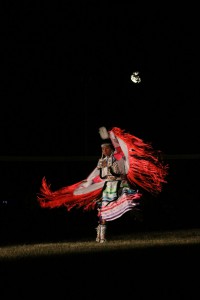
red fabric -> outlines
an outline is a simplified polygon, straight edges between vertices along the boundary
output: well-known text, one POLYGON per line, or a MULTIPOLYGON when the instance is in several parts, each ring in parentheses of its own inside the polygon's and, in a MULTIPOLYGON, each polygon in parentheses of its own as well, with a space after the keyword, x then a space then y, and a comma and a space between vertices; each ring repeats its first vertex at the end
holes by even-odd
MULTIPOLYGON (((114 156, 116 160, 118 160, 123 159, 121 158, 125 156, 124 155, 121 149, 120 147, 120 149, 116 149, 116 153, 114 153, 114 156), (120 150, 120 151, 119 152, 119 150, 120 150)), ((118 148, 119 148, 119 147, 118 146, 118 148)))
MULTIPOLYGON (((162 185, 167 182, 165 181, 168 171, 168 166, 162 163, 159 158, 160 151, 154 151, 151 145, 136 137, 135 136, 125 132, 119 128, 115 127, 109 132, 114 134, 114 139, 121 139, 126 145, 128 152, 129 169, 127 175, 128 180, 133 184, 135 184, 153 194, 156 194, 162 191, 162 185)), ((69 210, 74 207, 79 208, 83 208, 86 210, 96 208, 96 200, 100 198, 102 189, 103 187, 99 188, 98 182, 102 181, 96 174, 89 184, 93 184, 94 189, 90 192, 83 192, 77 195, 73 192, 84 182, 81 181, 72 185, 61 188, 53 192, 49 183, 48 185, 45 176, 42 181, 40 192, 37 196, 38 201, 41 207, 46 208, 52 208, 64 206, 69 210)), ((117 160, 124 156, 124 154, 118 144, 114 142, 113 145, 116 145, 116 150, 117 160)))
POLYGON ((98 176, 94 177, 93 181, 92 179, 93 183, 97 183, 102 181, 100 177, 101 176, 98 176))
POLYGON ((94 191, 84 194, 78 195, 74 195, 73 193, 76 188, 83 182, 81 181, 72 185, 61 188, 55 191, 51 190, 50 184, 48 185, 45 177, 43 177, 40 192, 37 196, 38 201, 41 207, 46 208, 53 208, 57 207, 64 206, 66 207, 68 211, 75 207, 77 208, 84 207, 85 210, 91 209, 95 209, 94 208, 96 204, 94 200, 99 198, 101 193, 101 189, 98 189, 94 191))
POLYGON ((169 166, 161 161, 160 156, 162 151, 155 151, 150 143, 146 143, 141 139, 138 138, 131 134, 127 133, 123 130, 119 128, 115 127, 111 130, 115 136, 123 141, 126 145, 128 149, 129 170, 127 176, 130 183, 135 184, 146 190, 152 194, 157 194, 162 191, 163 183, 167 183, 166 178, 168 171, 169 166))

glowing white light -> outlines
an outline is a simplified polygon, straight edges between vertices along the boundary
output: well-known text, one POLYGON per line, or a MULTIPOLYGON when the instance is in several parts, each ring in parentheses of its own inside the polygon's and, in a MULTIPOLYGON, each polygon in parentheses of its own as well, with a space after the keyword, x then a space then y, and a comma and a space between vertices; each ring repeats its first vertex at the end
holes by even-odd
POLYGON ((139 72, 133 72, 131 76, 131 78, 132 82, 136 83, 140 83, 141 81, 141 79, 139 75, 139 72))

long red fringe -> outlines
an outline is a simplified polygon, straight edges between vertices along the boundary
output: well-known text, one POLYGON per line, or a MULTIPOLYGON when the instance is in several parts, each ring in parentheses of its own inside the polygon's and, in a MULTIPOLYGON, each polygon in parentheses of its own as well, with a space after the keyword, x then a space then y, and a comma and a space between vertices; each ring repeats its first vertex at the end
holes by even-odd
POLYGON ((63 206, 65 206, 69 212, 73 207, 79 208, 84 206, 84 210, 94 209, 96 204, 95 200, 99 198, 101 194, 101 189, 98 189, 94 191, 84 194, 78 195, 74 195, 73 193, 76 188, 80 185, 82 181, 79 182, 69 186, 63 187, 55 191, 52 191, 51 188, 50 184, 48 185, 45 177, 43 177, 40 192, 37 196, 38 201, 41 207, 46 208, 53 208, 63 206))
MULTIPOLYGON (((149 143, 146 143, 142 140, 124 131, 117 127, 115 127, 111 130, 116 137, 124 141, 128 149, 129 171, 128 169, 127 178, 131 184, 135 184, 152 194, 157 194, 162 191, 163 183, 167 183, 166 179, 165 179, 168 173, 168 165, 165 165, 160 159, 160 151, 155 151, 149 143)), ((96 200, 100 198, 102 189, 100 188, 88 193, 77 195, 74 194, 75 189, 83 182, 81 181, 69 186, 63 187, 53 192, 49 183, 48 185, 46 179, 47 178, 43 177, 40 192, 37 196, 38 201, 41 207, 46 208, 53 208, 62 206, 66 207, 69 212, 73 207, 80 208, 84 208, 84 210, 94 209, 96 206, 96 200)))
POLYGON ((123 130, 115 126, 111 131, 115 134, 116 137, 121 139, 126 145, 128 149, 129 169, 127 176, 129 183, 136 184, 150 193, 155 195, 161 192, 163 187, 163 183, 167 183, 166 178, 168 174, 169 165, 165 164, 161 159, 161 152, 159 149, 158 151, 154 150, 151 144, 147 143, 131 134, 127 133, 123 130))

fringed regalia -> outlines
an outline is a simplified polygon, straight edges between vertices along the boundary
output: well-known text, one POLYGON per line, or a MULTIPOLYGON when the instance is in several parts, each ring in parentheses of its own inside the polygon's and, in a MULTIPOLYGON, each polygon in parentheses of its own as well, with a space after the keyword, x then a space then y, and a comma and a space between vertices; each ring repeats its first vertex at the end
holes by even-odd
POLYGON ((142 196, 141 190, 145 190, 154 195, 159 194, 162 190, 164 183, 167 183, 166 178, 168 171, 168 165, 163 162, 160 151, 155 151, 152 147, 150 143, 147 143, 133 135, 126 132, 118 127, 113 127, 108 133, 110 139, 114 148, 113 156, 119 167, 123 165, 124 170, 119 173, 123 176, 115 181, 109 180, 109 176, 102 177, 100 168, 96 167, 87 178, 72 185, 66 186, 54 191, 51 188, 50 184, 48 184, 45 177, 42 180, 40 192, 37 196, 38 201, 41 207, 46 208, 57 208, 63 206, 69 211, 73 208, 82 208, 86 210, 98 208, 98 214, 98 216, 107 221, 113 220, 121 216, 127 211, 132 209, 137 205, 138 201, 142 196), (108 201, 103 204, 102 199, 106 200, 106 196, 108 201), (102 204, 97 208, 100 202, 102 204), (120 194, 117 193, 120 189, 120 194))

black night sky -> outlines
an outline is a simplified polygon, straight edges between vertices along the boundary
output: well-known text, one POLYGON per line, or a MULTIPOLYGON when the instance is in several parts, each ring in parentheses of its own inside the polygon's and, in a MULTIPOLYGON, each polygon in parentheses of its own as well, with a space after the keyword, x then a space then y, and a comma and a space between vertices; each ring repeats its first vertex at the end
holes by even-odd
POLYGON ((198 35, 198 21, 195 17, 195 11, 177 15, 174 11, 156 8, 153 12, 138 10, 132 5, 107 4, 106 6, 89 3, 79 4, 64 3, 45 6, 39 5, 14 5, 5 11, 2 33, 3 41, 1 49, 2 56, 1 73, 1 155, 96 155, 99 143, 98 128, 105 125, 108 129, 114 126, 120 127, 152 143, 166 153, 199 153, 198 104, 199 93, 198 74, 199 58, 198 35), (134 84, 130 78, 133 71, 139 71, 142 80, 140 84, 134 84))
MULTIPOLYGON (((37 162, 37 157, 76 157, 98 156, 100 152, 100 140, 98 128, 105 125, 109 129, 119 127, 151 143, 156 149, 160 149, 167 155, 196 155, 200 154, 199 143, 199 28, 199 20, 195 9, 182 6, 180 10, 157 7, 149 9, 136 8, 134 4, 95 4, 92 0, 81 3, 74 1, 64 1, 50 4, 36 3, 14 3, 1 12, 1 77, 0 90, 1 96, 0 127, 1 141, 0 154, 1 160, 2 196, 4 200, 16 201, 12 198, 23 198, 25 193, 27 202, 30 195, 32 200, 38 190, 41 179, 46 174, 54 184, 70 184, 82 179, 92 170, 94 163, 82 165, 75 172, 76 165, 72 167, 67 163, 34 163, 33 156, 37 162), (141 83, 135 85, 131 80, 131 74, 136 71, 140 71, 141 83), (30 157, 30 166, 21 161, 22 157, 30 157)), ((182 179, 178 178, 184 169, 186 176, 185 181, 188 182, 188 176, 193 179, 188 185, 187 192, 195 190, 194 184, 197 172, 197 164, 192 160, 178 160, 178 171, 174 160, 172 170, 172 188, 167 195, 174 204, 175 191, 182 190, 182 179), (174 197, 169 197, 170 191, 174 197), (178 181, 179 187, 175 187, 178 181)), ((178 193, 178 206, 181 200, 178 193)))

